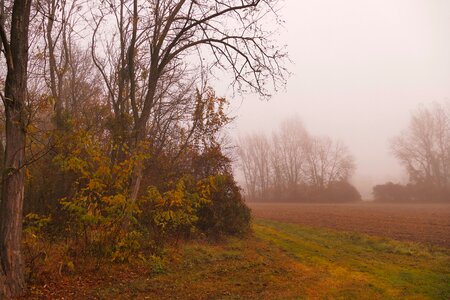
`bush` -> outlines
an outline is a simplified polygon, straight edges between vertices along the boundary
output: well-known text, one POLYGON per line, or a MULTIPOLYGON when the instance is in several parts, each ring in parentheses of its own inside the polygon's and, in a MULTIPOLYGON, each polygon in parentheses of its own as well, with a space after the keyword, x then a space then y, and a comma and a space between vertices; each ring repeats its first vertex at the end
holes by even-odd
POLYGON ((384 184, 374 186, 373 189, 374 200, 378 202, 393 203, 429 203, 450 202, 450 189, 439 188, 429 184, 420 183, 414 184, 408 183, 410 184, 405 185, 389 182, 384 184))
POLYGON ((219 237, 223 235, 232 235, 239 236, 244 234, 249 231, 251 218, 250 209, 245 205, 239 188, 231 175, 217 175, 212 178, 212 186, 210 198, 211 202, 201 208, 198 213, 199 219, 196 226, 203 232, 212 237, 219 237))
POLYGON ((63 171, 78 177, 74 184, 73 190, 68 196, 60 200, 63 211, 67 214, 66 227, 66 234, 73 238, 85 250, 97 256, 112 255, 114 259, 123 261, 127 259, 119 252, 123 249, 125 254, 130 252, 128 248, 137 248, 134 232, 129 232, 128 223, 136 223, 136 217, 139 213, 139 207, 129 199, 130 192, 129 187, 133 168, 147 157, 143 150, 132 155, 126 152, 129 158, 114 164, 108 154, 108 150, 113 146, 109 144, 103 144, 88 132, 80 130, 72 135, 71 143, 66 144, 64 153, 55 157, 55 161, 63 171))
POLYGON ((393 202, 391 203, 397 202, 401 203, 402 202, 411 202, 411 194, 409 189, 405 186, 400 184, 396 184, 391 182, 387 182, 389 183, 374 186, 373 189, 374 200, 378 202, 393 202))
POLYGON ((347 181, 333 181, 324 187, 319 187, 314 185, 302 184, 295 185, 287 188, 269 191, 267 194, 269 194, 268 201, 302 203, 344 203, 357 202, 362 200, 361 196, 357 189, 352 184, 347 181))
POLYGON ((362 201, 360 193, 357 190, 353 185, 346 181, 334 181, 336 182, 331 182, 326 192, 329 195, 325 201, 335 203, 354 202, 362 201))
POLYGON ((196 183, 190 178, 182 178, 176 184, 174 188, 162 193, 156 187, 152 186, 148 187, 147 195, 142 199, 140 207, 143 211, 140 220, 142 225, 150 227, 154 236, 153 237, 161 249, 166 239, 170 236, 174 236, 178 240, 181 234, 187 234, 195 230, 195 225, 198 220, 198 209, 203 205, 209 202, 209 187, 206 181, 200 181, 196 183))

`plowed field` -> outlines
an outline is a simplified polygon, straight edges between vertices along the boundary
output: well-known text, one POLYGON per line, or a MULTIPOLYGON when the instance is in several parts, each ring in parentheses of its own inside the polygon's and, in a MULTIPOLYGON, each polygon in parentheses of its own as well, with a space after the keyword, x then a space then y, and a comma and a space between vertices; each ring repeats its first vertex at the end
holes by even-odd
POLYGON ((354 204, 299 204, 249 203, 254 217, 312 226, 330 228, 338 230, 352 231, 377 236, 383 236, 399 240, 417 242, 424 244, 435 245, 450 248, 450 205, 429 204, 431 205, 413 204, 415 205, 362 203, 354 204))

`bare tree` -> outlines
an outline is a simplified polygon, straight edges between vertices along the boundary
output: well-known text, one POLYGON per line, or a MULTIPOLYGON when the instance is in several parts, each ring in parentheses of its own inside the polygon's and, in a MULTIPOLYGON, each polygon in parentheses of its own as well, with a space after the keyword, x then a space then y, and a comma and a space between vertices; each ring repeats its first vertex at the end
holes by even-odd
POLYGON ((285 189, 295 189, 296 186, 304 181, 304 168, 306 160, 305 153, 305 146, 308 142, 309 136, 302 123, 298 118, 291 118, 282 122, 279 131, 273 135, 272 158, 272 166, 274 173, 275 182, 285 189))
MULTIPOLYGON (((79 12, 81 9, 82 1, 74 0, 41 0, 35 2, 35 9, 40 18, 35 31, 37 35, 35 42, 41 63, 41 75, 39 79, 45 82, 48 88, 51 101, 54 105, 54 122, 56 129, 62 129, 64 121, 63 116, 64 112, 68 112, 75 99, 75 94, 79 93, 76 88, 77 76, 84 76, 85 80, 92 76, 88 73, 82 73, 79 67, 81 52, 73 40, 76 33, 74 28, 76 23, 80 20, 79 12)), ((89 57, 87 61, 85 56, 84 61, 85 65, 93 64, 89 57)))
POLYGON ((254 200, 309 201, 315 199, 321 201, 351 201, 345 199, 355 189, 347 182, 355 169, 353 158, 346 147, 340 142, 334 141, 326 136, 322 138, 310 136, 303 126, 302 122, 297 118, 292 118, 284 121, 281 125, 279 130, 273 134, 271 142, 263 135, 248 135, 239 139, 239 150, 240 166, 244 176, 246 189, 250 199, 254 200), (334 191, 340 194, 328 197, 334 191))
POLYGON ((409 174, 411 183, 423 185, 428 187, 436 191, 447 191, 450 187, 450 102, 445 103, 435 103, 429 107, 421 107, 413 114, 408 128, 400 135, 392 141, 392 148, 395 155, 404 166, 409 174))
POLYGON ((327 137, 320 138, 311 137, 306 145, 305 154, 306 152, 306 165, 305 180, 311 185, 320 189, 327 188, 332 183, 338 181, 347 181, 355 170, 355 167, 353 158, 346 147, 341 142, 335 141, 327 137))
MULTIPOLYGON (((0 298, 8 298, 22 295, 25 290, 24 269, 21 253, 22 221, 22 214, 24 194, 24 170, 26 134, 25 121, 25 106, 27 95, 28 40, 31 0, 17 0, 12 3, 12 14, 10 23, 9 38, 5 22, 6 16, 3 10, 0 16, 0 35, 2 47, 7 66, 7 71, 4 92, 1 96, 4 105, 6 120, 6 144, 2 182, 2 197, 0 205, 0 298)), ((3 0, 1 6, 5 6, 3 0)))
MULTIPOLYGON (((134 148, 141 141, 148 137, 148 127, 159 101, 170 102, 173 88, 165 89, 164 82, 170 79, 174 72, 181 72, 187 77, 193 78, 198 77, 198 68, 205 63, 210 70, 221 69, 233 74, 232 82, 240 90, 249 90, 258 92, 263 96, 270 96, 265 83, 271 82, 277 87, 279 83, 284 84, 285 69, 282 64, 285 54, 282 50, 271 43, 270 33, 263 29, 262 21, 269 12, 275 12, 275 1, 256 0, 198 1, 190 1, 154 0, 150 1, 126 0, 115 1, 107 0, 94 14, 94 30, 92 42, 92 56, 104 79, 116 118, 122 125, 121 139, 126 140, 134 148), (132 124, 128 128, 123 120, 127 120, 131 115, 132 124), (106 56, 97 55, 98 48, 106 51, 106 56), (110 29, 113 22, 116 28, 112 34, 110 29)), ((137 198, 143 171, 138 166, 133 175, 131 196, 132 202, 137 198)))
POLYGON ((266 137, 261 134, 253 134, 240 138, 238 152, 240 159, 241 166, 245 180, 246 192, 250 200, 256 200, 254 199, 262 200, 268 197, 270 185, 270 145, 266 137))

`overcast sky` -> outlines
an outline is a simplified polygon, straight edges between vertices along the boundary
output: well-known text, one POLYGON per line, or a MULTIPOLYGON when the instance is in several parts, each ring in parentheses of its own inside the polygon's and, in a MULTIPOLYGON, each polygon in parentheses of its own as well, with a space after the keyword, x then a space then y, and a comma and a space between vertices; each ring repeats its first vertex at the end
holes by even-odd
POLYGON ((371 186, 388 180, 399 181, 407 179, 390 152, 389 140, 408 125, 410 114, 421 104, 450 99, 450 0, 286 0, 281 14, 286 22, 284 33, 280 38, 280 42, 288 45, 289 54, 294 63, 289 69, 293 74, 288 83, 286 91, 278 93, 268 102, 261 101, 255 96, 248 96, 242 101, 232 100, 232 111, 237 117, 232 130, 233 136, 250 132, 270 132, 278 126, 281 120, 298 114, 311 134, 330 136, 341 140, 348 145, 356 160, 357 168, 353 181, 364 197, 370 196, 371 186))

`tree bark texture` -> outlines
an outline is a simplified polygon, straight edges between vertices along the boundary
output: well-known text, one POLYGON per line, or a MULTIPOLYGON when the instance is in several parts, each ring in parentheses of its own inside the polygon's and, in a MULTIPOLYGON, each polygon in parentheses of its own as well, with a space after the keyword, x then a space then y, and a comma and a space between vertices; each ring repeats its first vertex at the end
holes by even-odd
POLYGON ((2 197, 0 205, 0 299, 7 299, 23 295, 26 288, 24 276, 24 266, 21 254, 22 222, 24 191, 25 139, 26 135, 25 121, 25 106, 27 93, 28 36, 31 0, 15 0, 13 6, 10 35, 10 42, 8 42, 4 28, 2 28, 2 41, 8 68, 5 84, 5 90, 3 100, 5 109, 6 125, 6 145, 4 161, 4 169, 2 179, 2 197))

